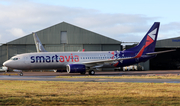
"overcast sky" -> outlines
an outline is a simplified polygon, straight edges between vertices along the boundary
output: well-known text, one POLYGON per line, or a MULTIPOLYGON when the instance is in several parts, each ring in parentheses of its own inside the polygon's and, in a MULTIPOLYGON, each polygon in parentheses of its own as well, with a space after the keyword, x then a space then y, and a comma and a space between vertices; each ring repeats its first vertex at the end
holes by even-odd
POLYGON ((180 8, 180 0, 91 0, 87 1, 83 0, 0 0, 0 43, 6 43, 8 42, 29 34, 43 29, 62 22, 64 21, 66 22, 80 27, 103 35, 120 41, 127 42, 139 42, 150 28, 154 22, 161 22, 158 39, 165 39, 180 36, 180 16, 179 12, 180 8))

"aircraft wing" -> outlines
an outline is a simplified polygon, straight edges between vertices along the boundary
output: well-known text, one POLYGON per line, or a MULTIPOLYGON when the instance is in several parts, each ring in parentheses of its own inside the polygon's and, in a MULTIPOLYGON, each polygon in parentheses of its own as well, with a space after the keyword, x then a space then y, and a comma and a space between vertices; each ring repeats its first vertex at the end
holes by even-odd
POLYGON ((174 50, 169 50, 156 52, 146 53, 146 55, 152 55, 164 53, 169 52, 176 51, 176 49, 172 49, 174 50))
POLYGON ((82 64, 92 64, 105 63, 116 61, 125 60, 137 58, 141 57, 142 53, 144 52, 145 46, 143 46, 139 52, 138 52, 136 56, 132 57, 122 58, 112 59, 102 60, 96 61, 82 62, 82 64))

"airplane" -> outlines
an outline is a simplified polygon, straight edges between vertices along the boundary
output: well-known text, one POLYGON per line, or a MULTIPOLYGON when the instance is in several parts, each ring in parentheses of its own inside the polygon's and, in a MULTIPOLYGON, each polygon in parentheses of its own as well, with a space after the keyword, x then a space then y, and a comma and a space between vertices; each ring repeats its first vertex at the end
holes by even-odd
POLYGON ((89 70, 89 75, 94 75, 95 73, 94 69, 95 70, 97 70, 101 68, 111 68, 127 66, 147 61, 148 60, 155 57, 157 54, 174 51, 176 50, 169 50, 157 52, 154 52, 157 38, 160 24, 160 22, 154 22, 154 23, 150 29, 138 45, 132 48, 122 51, 101 51, 93 52, 95 51, 87 52, 89 51, 79 52, 47 52, 44 48, 35 32, 33 35, 35 42, 37 50, 37 52, 33 53, 26 53, 17 55, 8 60, 3 63, 4 66, 14 69, 14 71, 19 72, 21 77, 23 75, 22 70, 28 70, 49 69, 57 70, 62 69, 66 69, 68 73, 78 73, 85 74, 87 70, 88 72, 89 70))

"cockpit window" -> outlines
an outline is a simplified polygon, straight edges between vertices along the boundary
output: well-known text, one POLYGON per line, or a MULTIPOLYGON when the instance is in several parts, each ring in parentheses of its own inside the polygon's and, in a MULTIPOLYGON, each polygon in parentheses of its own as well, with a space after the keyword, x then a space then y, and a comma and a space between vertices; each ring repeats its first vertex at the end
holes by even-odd
POLYGON ((9 60, 18 60, 18 58, 12 58, 9 60))

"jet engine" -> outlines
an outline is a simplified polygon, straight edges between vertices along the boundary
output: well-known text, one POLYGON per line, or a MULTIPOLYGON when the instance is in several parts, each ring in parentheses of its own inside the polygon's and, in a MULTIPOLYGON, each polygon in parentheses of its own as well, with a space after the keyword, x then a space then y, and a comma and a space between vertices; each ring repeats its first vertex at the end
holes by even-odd
POLYGON ((68 73, 78 73, 85 74, 86 73, 86 69, 85 65, 81 64, 69 64, 69 66, 68 64, 66 68, 68 73))

